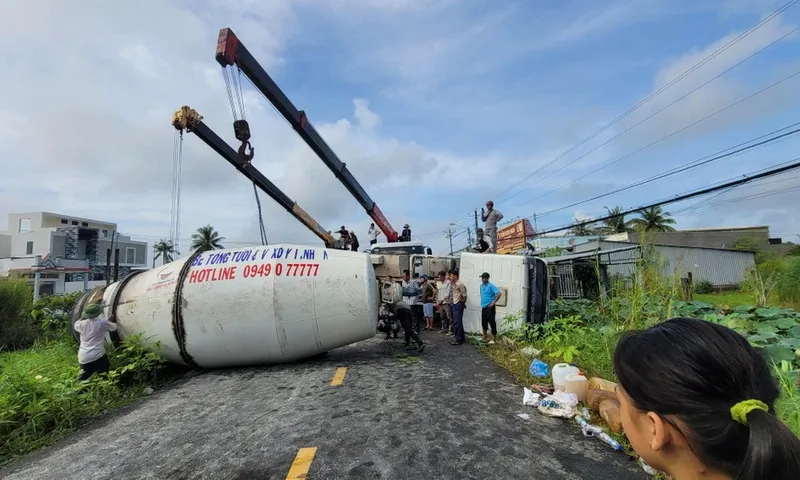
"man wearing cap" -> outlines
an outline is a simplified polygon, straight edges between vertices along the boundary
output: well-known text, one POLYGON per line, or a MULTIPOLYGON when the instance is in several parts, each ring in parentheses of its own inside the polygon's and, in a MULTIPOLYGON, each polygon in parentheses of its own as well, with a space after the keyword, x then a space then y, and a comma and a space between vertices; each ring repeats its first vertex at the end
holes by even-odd
POLYGON ((79 380, 83 381, 87 380, 95 373, 107 373, 110 367, 104 344, 106 333, 117 330, 117 324, 113 322, 113 315, 110 321, 102 317, 104 307, 100 304, 90 304, 83 310, 81 318, 74 325, 74 330, 80 334, 80 344, 78 352, 78 361, 82 370, 79 380))
POLYGON ((504 218, 503 214, 499 211, 494 209, 494 205, 492 201, 486 201, 486 210, 482 209, 482 220, 484 223, 484 234, 487 238, 490 247, 488 253, 496 253, 497 249, 497 223, 504 218))
POLYGON ((400 241, 406 241, 406 242, 411 240, 411 234, 410 225, 406 223, 407 224, 404 224, 402 232, 401 231, 400 241))
POLYGON ((497 333, 496 320, 496 310, 495 305, 501 296, 501 293, 495 285, 489 282, 490 274, 485 271, 480 277, 482 282, 480 288, 482 331, 482 341, 487 342, 487 330, 491 327, 492 339, 487 343, 494 344, 497 333))

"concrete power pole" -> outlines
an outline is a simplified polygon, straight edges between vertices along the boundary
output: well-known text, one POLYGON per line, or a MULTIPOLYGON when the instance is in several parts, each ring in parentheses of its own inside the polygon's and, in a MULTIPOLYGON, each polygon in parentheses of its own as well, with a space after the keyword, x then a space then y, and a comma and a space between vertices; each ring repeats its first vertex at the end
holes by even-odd
POLYGON ((452 224, 448 226, 448 230, 444 233, 449 240, 450 250, 450 254, 452 257, 453 253, 453 239, 452 224))
POLYGON ((475 209, 474 213, 475 229, 477 234, 478 228, 479 230, 478 215, 478 211, 479 210, 475 209))

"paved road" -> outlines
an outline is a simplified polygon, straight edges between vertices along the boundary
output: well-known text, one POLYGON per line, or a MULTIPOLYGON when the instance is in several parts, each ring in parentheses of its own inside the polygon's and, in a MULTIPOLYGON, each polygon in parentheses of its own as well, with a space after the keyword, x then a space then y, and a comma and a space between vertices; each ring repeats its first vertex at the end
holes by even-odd
POLYGON ((331 352, 326 358, 291 365, 208 372, 188 377, 132 406, 116 411, 50 448, 15 462, 0 472, 0 479, 128 479, 151 478, 190 479, 285 479, 294 465, 293 475, 310 462, 309 479, 566 479, 619 480, 648 478, 635 463, 596 440, 583 437, 566 421, 544 417, 521 403, 522 391, 507 373, 470 346, 451 347, 438 332, 423 335, 432 342, 419 359, 402 356, 399 341, 382 344, 379 337, 331 352), (340 386, 331 385, 339 367, 347 367, 340 386), (531 415, 528 421, 516 416, 525 411, 531 415))

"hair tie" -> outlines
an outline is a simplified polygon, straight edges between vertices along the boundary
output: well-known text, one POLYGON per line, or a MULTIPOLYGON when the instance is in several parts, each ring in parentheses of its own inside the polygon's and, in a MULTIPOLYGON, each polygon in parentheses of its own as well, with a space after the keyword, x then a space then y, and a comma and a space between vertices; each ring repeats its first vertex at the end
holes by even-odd
POLYGON ((733 406, 730 410, 731 416, 734 421, 743 425, 747 425, 747 415, 754 410, 761 410, 765 412, 769 411, 768 405, 761 401, 754 399, 741 401, 733 406))

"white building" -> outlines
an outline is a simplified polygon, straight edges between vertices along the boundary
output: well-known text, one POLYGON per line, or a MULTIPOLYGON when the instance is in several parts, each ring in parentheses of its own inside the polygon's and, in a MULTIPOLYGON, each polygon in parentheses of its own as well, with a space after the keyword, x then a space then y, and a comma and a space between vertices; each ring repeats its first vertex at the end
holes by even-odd
POLYGON ((8 214, 8 229, 0 232, 0 276, 17 275, 28 277, 32 283, 38 257, 42 257, 39 266, 41 283, 40 294, 54 294, 67 293, 100 283, 105 283, 107 276, 113 275, 115 255, 119 256, 119 278, 125 277, 132 269, 146 268, 147 243, 133 240, 117 233, 117 224, 48 212, 8 214))

